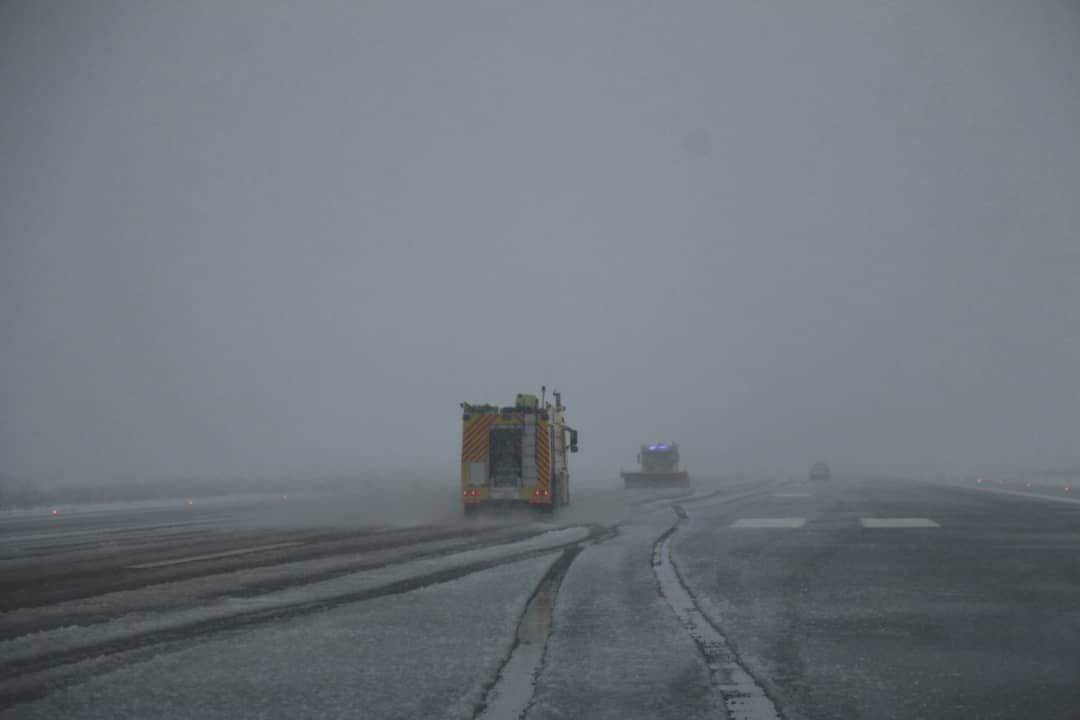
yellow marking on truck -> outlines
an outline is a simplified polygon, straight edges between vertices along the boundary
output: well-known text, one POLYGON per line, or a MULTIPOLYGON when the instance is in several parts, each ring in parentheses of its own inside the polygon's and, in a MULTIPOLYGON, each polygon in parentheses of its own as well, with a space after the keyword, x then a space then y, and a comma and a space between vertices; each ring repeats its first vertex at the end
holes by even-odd
POLYGON ((546 488, 550 481, 550 470, 549 427, 547 423, 542 421, 538 421, 536 427, 536 446, 535 461, 537 476, 537 483, 546 488))
POLYGON ((486 462, 488 450, 488 431, 497 419, 497 415, 478 415, 467 421, 463 435, 462 462, 486 462))

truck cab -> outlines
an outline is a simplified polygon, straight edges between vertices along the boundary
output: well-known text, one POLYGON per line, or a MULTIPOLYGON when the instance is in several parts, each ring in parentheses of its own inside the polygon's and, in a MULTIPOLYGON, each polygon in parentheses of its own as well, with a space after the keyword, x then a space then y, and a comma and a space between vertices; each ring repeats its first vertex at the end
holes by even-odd
POLYGON ((680 467, 679 445, 673 442, 655 442, 641 445, 637 458, 639 469, 631 471, 622 470, 620 474, 626 488, 656 488, 689 487, 690 481, 688 472, 680 467))

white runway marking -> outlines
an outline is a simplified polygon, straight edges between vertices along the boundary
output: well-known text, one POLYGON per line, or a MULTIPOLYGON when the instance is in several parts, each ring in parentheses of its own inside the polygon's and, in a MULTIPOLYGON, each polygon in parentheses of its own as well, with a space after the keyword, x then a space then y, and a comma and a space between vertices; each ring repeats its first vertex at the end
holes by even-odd
POLYGON ((1080 504, 1080 498, 1075 497, 1071 497, 1054 496, 1034 493, 991 488, 983 486, 966 488, 962 488, 981 492, 1015 496, 1032 500, 1039 500, 1062 503, 1075 504, 1080 504))
POLYGON ((295 546, 303 544, 302 542, 288 542, 275 544, 252 547, 175 559, 140 564, 129 566, 129 569, 149 569, 189 563, 205 560, 215 559, 295 546))
POLYGON ((182 522, 126 527, 122 526, 118 527, 94 528, 58 532, 36 533, 4 537, 3 541, 11 543, 66 538, 88 535, 94 535, 101 536, 105 539, 112 539, 116 536, 130 536, 147 531, 169 530, 176 528, 181 530, 194 525, 204 525, 213 522, 209 520, 199 520, 182 522))
POLYGON ((935 528, 940 527, 938 523, 927 518, 861 518, 860 521, 864 528, 935 528))
POLYGON ((732 528, 742 529, 755 528, 784 529, 794 529, 803 527, 806 521, 806 518, 744 518, 738 520, 731 525, 732 528))

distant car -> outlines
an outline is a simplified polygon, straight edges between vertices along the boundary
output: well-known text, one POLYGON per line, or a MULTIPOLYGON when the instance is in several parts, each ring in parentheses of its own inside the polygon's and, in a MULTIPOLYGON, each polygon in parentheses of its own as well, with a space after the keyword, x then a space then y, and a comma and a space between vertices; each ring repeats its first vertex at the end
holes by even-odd
POLYGON ((824 463, 820 462, 813 465, 810 471, 810 481, 826 481, 831 479, 831 472, 829 466, 824 463))

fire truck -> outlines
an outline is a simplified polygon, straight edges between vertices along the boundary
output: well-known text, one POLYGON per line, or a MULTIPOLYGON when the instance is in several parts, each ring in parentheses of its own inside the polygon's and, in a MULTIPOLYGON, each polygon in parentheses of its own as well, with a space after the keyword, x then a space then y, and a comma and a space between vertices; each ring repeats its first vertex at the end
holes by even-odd
POLYGON ((553 402, 546 401, 546 388, 542 388, 540 398, 532 394, 518 394, 512 406, 503 407, 487 404, 462 403, 461 493, 465 515, 471 515, 485 508, 530 508, 550 514, 570 502, 568 454, 578 452, 577 431, 566 424, 564 418, 565 407, 558 392, 552 392, 553 402))

